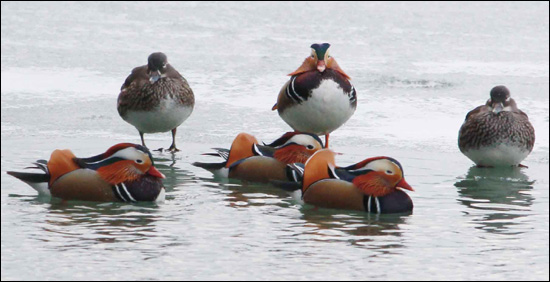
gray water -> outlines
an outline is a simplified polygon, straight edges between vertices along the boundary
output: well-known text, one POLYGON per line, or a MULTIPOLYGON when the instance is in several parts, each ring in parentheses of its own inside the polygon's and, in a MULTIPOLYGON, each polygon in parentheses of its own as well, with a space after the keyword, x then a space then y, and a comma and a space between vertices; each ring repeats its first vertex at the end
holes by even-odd
MULTIPOLYGON (((105 279, 110 280, 213 279, 336 279, 371 280, 392 279, 547 280, 549 272, 549 3, 36 3, 1 3, 1 280, 105 279), (331 147, 340 153, 336 164, 348 165, 372 156, 389 155, 403 163, 406 179, 417 191, 409 193, 415 204, 413 214, 377 215, 341 210, 316 209, 273 187, 215 180, 210 173, 189 164, 212 159, 201 155, 212 147, 228 147, 238 132, 248 132, 268 142, 290 129, 271 109, 283 84, 309 53, 312 42, 331 42, 331 54, 352 79, 359 95, 356 114, 331 136, 331 147), (197 102, 193 114, 178 130, 179 153, 153 153, 158 167, 166 176, 167 200, 160 204, 62 202, 38 197, 33 189, 4 172, 23 169, 36 159, 46 159, 55 148, 69 148, 79 156, 93 156, 120 142, 140 143, 137 131, 119 117, 115 107, 120 86, 133 67, 145 64, 149 53, 165 51, 171 64, 185 76, 194 90, 197 102), (457 132, 467 112, 487 100, 490 88, 501 83, 509 87, 520 108, 528 114, 538 136, 532 154, 523 162, 529 169, 477 169, 457 148, 457 132)), ((150 148, 168 147, 171 141, 170 133, 145 135, 150 148)))

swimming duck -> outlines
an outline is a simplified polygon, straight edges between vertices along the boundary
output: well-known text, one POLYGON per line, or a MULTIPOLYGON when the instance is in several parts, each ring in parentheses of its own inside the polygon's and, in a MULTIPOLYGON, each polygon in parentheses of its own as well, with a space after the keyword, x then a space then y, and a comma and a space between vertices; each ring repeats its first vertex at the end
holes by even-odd
POLYGON ((296 131, 305 132, 310 132, 320 135, 325 135, 325 146, 329 148, 329 134, 345 123, 355 112, 357 104, 357 94, 355 88, 350 82, 350 78, 339 66, 334 58, 330 56, 329 43, 311 45, 311 55, 305 59, 302 65, 295 71, 288 75, 292 77, 282 88, 279 94, 278 99, 272 110, 277 110, 281 118, 296 131))
POLYGON ((535 140, 535 132, 533 127, 529 121, 527 114, 518 109, 515 101, 511 98, 509 90, 504 86, 495 86, 490 93, 490 98, 485 105, 479 106, 467 114, 464 122, 459 131, 458 143, 460 151, 474 162, 478 167, 513 166, 522 166, 520 163, 529 155, 533 148, 535 140))
POLYGON ((117 108, 120 116, 127 122, 135 126, 139 132, 143 146, 145 146, 144 139, 144 133, 149 133, 166 132, 171 130, 172 134, 172 143, 168 150, 172 152, 178 151, 175 140, 177 127, 185 121, 192 113, 194 106, 194 94, 185 78, 167 62, 167 57, 164 53, 159 52, 151 54, 148 58, 148 64, 146 65, 134 68, 123 84, 119 95, 117 108))
POLYGON ((102 201, 118 201, 127 202, 164 200, 164 189, 161 179, 166 177, 155 168, 152 157, 148 149, 140 145, 128 143, 121 143, 111 147, 104 153, 88 158, 78 158, 69 150, 55 150, 48 161, 39 160, 33 164, 37 166, 28 168, 40 169, 42 173, 32 173, 8 171, 7 173, 27 183, 42 195, 47 195, 67 200, 102 201))
POLYGON ((209 170, 216 176, 240 179, 246 181, 267 183, 272 180, 288 180, 286 164, 295 163, 304 163, 314 153, 318 150, 323 148, 323 144, 320 138, 314 134, 294 132, 288 132, 270 144, 264 145, 260 145, 255 137, 247 133, 240 133, 234 140, 231 146, 230 150, 225 149, 215 148, 216 153, 210 153, 204 154, 222 157, 225 161, 218 163, 204 163, 196 162, 192 165, 209 170))
POLYGON ((358 210, 376 213, 398 213, 412 211, 413 207, 412 199, 401 189, 414 191, 412 187, 405 181, 401 164, 397 160, 385 156, 369 158, 348 167, 336 167, 334 158, 335 153, 327 148, 316 152, 305 164, 304 168, 292 165, 287 166, 295 170, 300 177, 295 177, 294 181, 301 181, 302 201, 316 206, 328 208, 358 210))

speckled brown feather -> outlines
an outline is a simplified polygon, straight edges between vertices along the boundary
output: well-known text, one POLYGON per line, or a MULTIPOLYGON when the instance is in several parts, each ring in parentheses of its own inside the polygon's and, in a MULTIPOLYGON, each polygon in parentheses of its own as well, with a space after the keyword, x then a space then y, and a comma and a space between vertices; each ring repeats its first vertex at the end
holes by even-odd
POLYGON ((161 101, 169 97, 173 99, 183 106, 193 106, 195 102, 193 92, 185 79, 169 64, 167 64, 166 77, 161 78, 154 83, 150 83, 147 71, 147 65, 135 68, 122 86, 118 99, 118 103, 117 108, 120 115, 124 117, 128 110, 141 111, 146 111, 151 110, 158 106, 161 101))
POLYGON ((471 149, 477 149, 499 143, 513 144, 530 151, 533 149, 535 138, 534 129, 525 113, 516 108, 511 111, 503 111, 499 113, 493 113, 490 107, 484 105, 478 107, 467 114, 465 121, 459 132, 459 147, 462 152, 471 149))

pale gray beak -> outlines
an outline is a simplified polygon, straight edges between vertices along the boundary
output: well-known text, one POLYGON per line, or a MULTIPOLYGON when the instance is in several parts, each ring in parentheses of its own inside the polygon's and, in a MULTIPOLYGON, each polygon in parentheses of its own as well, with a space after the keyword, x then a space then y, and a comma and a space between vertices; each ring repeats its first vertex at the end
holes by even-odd
POLYGON ((504 107, 503 103, 495 103, 497 104, 493 104, 493 112, 498 114, 500 112, 504 109, 504 107))
POLYGON ((157 81, 161 78, 161 74, 159 70, 155 71, 157 72, 152 72, 150 75, 150 81, 151 83, 155 83, 157 81))

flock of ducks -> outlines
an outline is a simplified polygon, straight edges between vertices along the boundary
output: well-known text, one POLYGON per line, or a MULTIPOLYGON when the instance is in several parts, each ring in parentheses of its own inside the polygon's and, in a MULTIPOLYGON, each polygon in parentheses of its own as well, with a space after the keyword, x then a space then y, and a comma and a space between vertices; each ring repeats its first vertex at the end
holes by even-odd
MULTIPOLYGON (((215 152, 204 154, 220 157, 220 162, 210 163, 196 162, 192 165, 210 170, 215 176, 233 178, 253 182, 271 183, 290 191, 300 190, 304 202, 320 207, 357 210, 376 213, 395 213, 413 211, 412 199, 402 190, 415 191, 405 180, 402 166, 396 159, 384 156, 368 158, 350 166, 342 167, 336 165, 334 152, 329 149, 329 134, 344 124, 354 113, 357 105, 357 93, 348 76, 329 53, 330 43, 311 44, 311 53, 297 70, 289 74, 291 78, 282 88, 273 108, 294 131, 285 133, 270 144, 260 144, 255 137, 247 133, 239 133, 229 149, 215 148, 215 152), (325 143, 321 140, 320 136, 325 135, 325 143)), ((122 143, 114 145, 104 153, 88 158, 78 158, 69 150, 55 150, 48 161, 38 159, 31 168, 40 170, 34 173, 8 171, 9 174, 27 183, 40 193, 67 200, 106 201, 120 201, 127 202, 164 200, 163 174, 155 168, 153 157, 145 145, 144 134, 172 131, 172 143, 168 150, 176 153, 176 130, 192 113, 195 101, 193 92, 184 77, 168 63, 166 55, 159 52, 149 55, 147 65, 134 68, 121 87, 117 108, 120 116, 138 130, 143 144, 122 143)), ((518 109, 507 87, 497 86, 490 91, 490 100, 469 112, 459 132, 458 140, 460 151, 480 167, 519 166, 532 150, 535 138, 534 129, 525 113, 518 109)))

